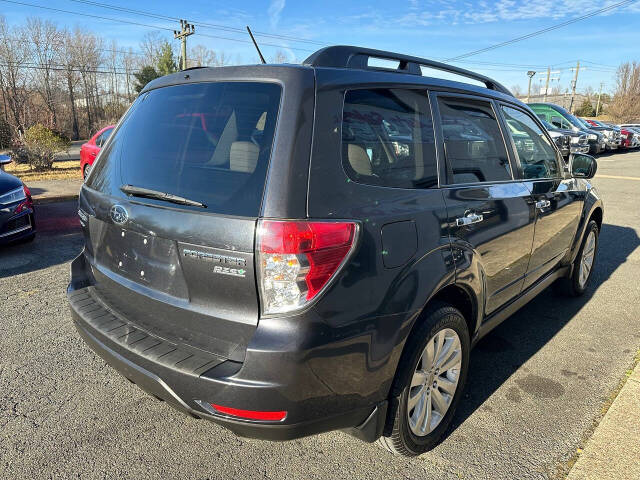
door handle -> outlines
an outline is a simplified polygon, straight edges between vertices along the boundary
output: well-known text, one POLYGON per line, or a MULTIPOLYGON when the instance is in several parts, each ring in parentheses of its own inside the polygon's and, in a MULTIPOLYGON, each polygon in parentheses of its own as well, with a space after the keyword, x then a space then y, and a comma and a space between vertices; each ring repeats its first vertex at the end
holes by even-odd
POLYGON ((551 203, 549 200, 540 200, 535 203, 536 208, 540 209, 544 209, 545 208, 550 207, 551 203))
POLYGON ((483 221, 483 214, 470 213, 462 217, 456 219, 456 224, 458 227, 465 226, 481 222, 483 221))

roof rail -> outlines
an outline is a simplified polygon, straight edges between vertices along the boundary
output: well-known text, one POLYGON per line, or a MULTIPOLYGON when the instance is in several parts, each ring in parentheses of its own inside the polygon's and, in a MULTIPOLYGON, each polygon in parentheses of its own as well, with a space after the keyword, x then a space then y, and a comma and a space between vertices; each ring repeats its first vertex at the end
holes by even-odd
POLYGON ((456 74, 484 83, 487 88, 512 96, 511 92, 498 82, 488 77, 457 67, 443 63, 423 58, 379 50, 353 46, 339 45, 326 47, 317 51, 309 56, 302 64, 306 65, 320 67, 367 69, 390 71, 419 75, 423 75, 419 66, 423 66, 456 74), (368 62, 369 58, 388 60, 399 62, 398 69, 393 69, 369 66, 368 62))

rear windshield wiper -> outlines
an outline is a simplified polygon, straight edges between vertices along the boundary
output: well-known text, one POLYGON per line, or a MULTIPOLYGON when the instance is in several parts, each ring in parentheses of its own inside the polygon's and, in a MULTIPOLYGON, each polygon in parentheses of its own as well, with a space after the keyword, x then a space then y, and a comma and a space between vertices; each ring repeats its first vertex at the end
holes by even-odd
POLYGON ((120 187, 120 190, 124 193, 131 196, 158 199, 177 204, 207 208, 206 204, 193 200, 172 194, 136 186, 125 184, 120 187))

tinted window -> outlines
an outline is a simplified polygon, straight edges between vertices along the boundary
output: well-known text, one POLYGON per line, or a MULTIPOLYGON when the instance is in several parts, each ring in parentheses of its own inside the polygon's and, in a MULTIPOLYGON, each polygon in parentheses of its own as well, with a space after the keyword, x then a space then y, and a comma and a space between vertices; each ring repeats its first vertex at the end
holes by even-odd
MULTIPOLYGON (((222 82, 172 86, 149 91, 138 99, 109 144, 101 153, 97 173, 89 178, 91 188, 113 190, 127 184, 181 196, 207 205, 207 211, 244 216, 258 216, 272 144, 279 103, 281 88, 275 84, 248 82, 222 82), (108 166, 119 161, 119 169, 108 166)), ((151 203, 162 201, 144 199, 151 203)))
POLYGON ((439 97, 438 102, 442 126, 448 174, 448 183, 455 184, 512 180, 512 174, 504 143, 497 121, 490 103, 481 101, 443 97, 439 97))
POLYGON ((414 188, 427 188, 437 186, 437 168, 432 120, 426 91, 391 89, 376 89, 372 90, 355 90, 346 92, 343 115, 342 136, 343 165, 349 177, 358 182, 391 187, 414 188))
POLYGON ((505 106, 501 106, 512 138, 513 139, 523 172, 524 178, 528 179, 541 178, 546 178, 558 176, 559 172, 555 151, 543 131, 530 116, 520 110, 505 106))

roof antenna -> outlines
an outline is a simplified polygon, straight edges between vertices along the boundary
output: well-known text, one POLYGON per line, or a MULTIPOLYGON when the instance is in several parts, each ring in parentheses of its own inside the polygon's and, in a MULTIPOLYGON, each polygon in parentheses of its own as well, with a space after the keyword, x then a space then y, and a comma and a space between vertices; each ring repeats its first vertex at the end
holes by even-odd
POLYGON ((266 62, 255 39, 253 35, 249 26, 246 26, 246 28, 257 51, 261 60, 262 64, 266 64, 266 62))

